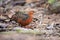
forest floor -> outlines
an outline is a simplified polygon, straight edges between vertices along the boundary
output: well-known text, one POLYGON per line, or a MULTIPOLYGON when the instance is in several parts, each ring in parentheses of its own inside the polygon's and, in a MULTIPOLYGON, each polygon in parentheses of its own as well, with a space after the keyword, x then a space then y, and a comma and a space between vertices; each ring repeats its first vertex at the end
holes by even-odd
MULTIPOLYGON (((35 7, 38 6, 37 4, 36 5, 34 3, 31 3, 33 5, 28 4, 24 6, 20 6, 20 5, 19 6, 14 6, 14 4, 12 3, 5 6, 4 4, 5 8, 2 7, 0 7, 0 27, 1 27, 0 30, 1 32, 0 32, 0 40, 60 40, 60 13, 58 13, 56 14, 56 13, 52 13, 50 10, 48 10, 48 8, 47 9, 45 4, 41 5, 41 7, 35 7), (25 11, 27 12, 31 10, 34 10, 33 19, 32 22, 29 25, 26 26, 31 26, 32 27, 32 29, 23 28, 21 25, 19 25, 19 23, 16 22, 17 21, 11 20, 12 17, 11 16, 14 15, 14 13, 19 10, 19 11, 25 11), (23 31, 23 33, 19 33, 23 31), (27 31, 28 33, 25 33, 27 31), (6 14, 5 16, 4 14, 6 14), (9 18, 10 16, 11 18, 9 18), (1 30, 1 28, 3 29, 1 30), (6 30, 5 28, 7 28, 6 30), (10 30, 9 28, 11 28, 10 30), (8 15, 6 16, 6 15, 8 15), (2 31, 2 30, 4 30, 2 31), (13 5, 13 6, 12 5, 13 5), (29 32, 30 31, 30 32, 29 32), (33 33, 34 32, 34 33, 33 33)), ((40 5, 40 4, 39 4, 40 5)))

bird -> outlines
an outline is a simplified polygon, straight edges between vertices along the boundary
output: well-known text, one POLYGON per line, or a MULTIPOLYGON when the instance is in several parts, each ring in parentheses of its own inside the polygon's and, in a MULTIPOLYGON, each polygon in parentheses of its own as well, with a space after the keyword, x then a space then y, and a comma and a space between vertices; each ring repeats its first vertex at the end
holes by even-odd
POLYGON ((12 16, 12 19, 19 23, 19 25, 20 23, 22 27, 23 26, 27 28, 29 28, 31 27, 26 25, 28 25, 32 22, 34 11, 29 11, 28 13, 22 12, 16 12, 16 14, 12 16))

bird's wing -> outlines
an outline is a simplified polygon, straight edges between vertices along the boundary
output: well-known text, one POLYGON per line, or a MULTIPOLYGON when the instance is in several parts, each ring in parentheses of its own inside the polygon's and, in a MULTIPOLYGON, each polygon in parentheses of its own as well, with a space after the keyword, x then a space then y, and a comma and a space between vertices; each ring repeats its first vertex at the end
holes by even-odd
POLYGON ((29 18, 29 15, 28 14, 18 13, 20 14, 16 14, 17 18, 19 18, 24 21, 29 18))

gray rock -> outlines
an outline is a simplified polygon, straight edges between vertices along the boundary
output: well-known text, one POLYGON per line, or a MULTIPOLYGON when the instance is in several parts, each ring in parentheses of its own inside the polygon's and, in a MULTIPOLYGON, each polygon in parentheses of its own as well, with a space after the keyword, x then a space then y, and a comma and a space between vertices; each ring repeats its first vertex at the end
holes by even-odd
POLYGON ((57 2, 51 5, 50 10, 53 12, 58 13, 56 12, 60 13, 60 1, 58 2, 57 2))

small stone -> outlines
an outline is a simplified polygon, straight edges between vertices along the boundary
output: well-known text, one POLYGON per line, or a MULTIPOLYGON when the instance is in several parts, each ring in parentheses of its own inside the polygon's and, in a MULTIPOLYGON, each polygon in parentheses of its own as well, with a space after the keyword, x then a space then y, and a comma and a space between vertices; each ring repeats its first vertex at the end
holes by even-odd
POLYGON ((8 22, 11 21, 9 20, 11 19, 8 19, 4 21, 8 22))

